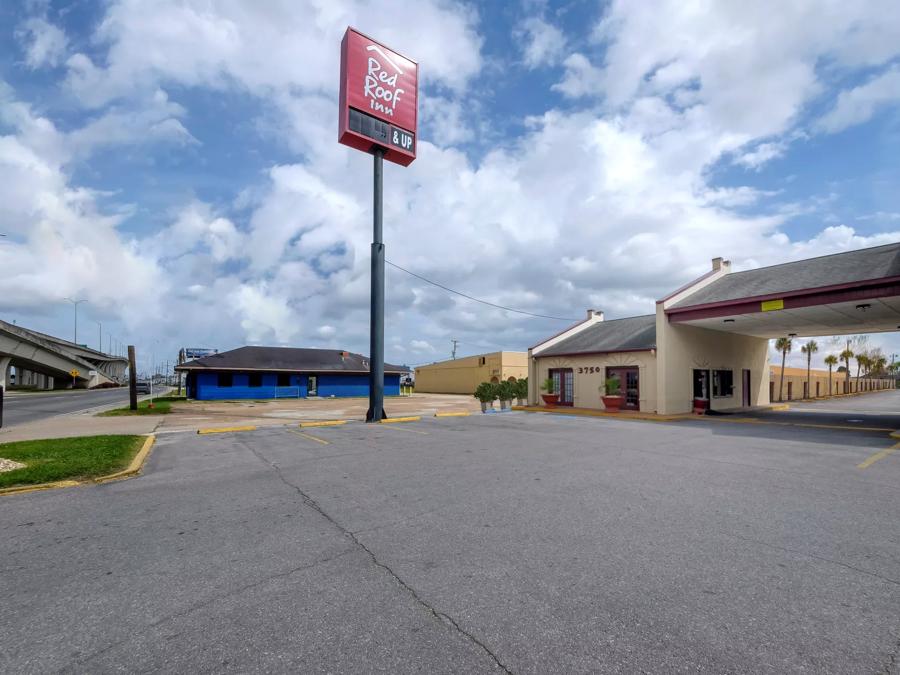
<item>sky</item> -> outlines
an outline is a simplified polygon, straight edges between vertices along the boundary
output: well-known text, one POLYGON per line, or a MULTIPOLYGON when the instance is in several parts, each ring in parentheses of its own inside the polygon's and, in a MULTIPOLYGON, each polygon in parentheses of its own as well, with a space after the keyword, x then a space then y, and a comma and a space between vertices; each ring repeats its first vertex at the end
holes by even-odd
MULTIPOLYGON (((340 40, 350 24, 420 63, 419 153, 411 167, 385 165, 385 227, 386 259, 430 280, 490 302, 558 320, 502 311, 448 293, 391 267, 386 272, 386 360, 411 365, 449 358, 453 338, 461 355, 502 349, 523 350, 597 308, 611 318, 654 312, 655 300, 708 270, 718 255, 745 269, 900 240, 900 7, 895 0, 574 2, 499 2, 319 0, 122 0, 55 2, 13 0, 0 4, 0 235, 0 318, 72 339, 74 307, 65 298, 78 300, 79 341, 95 347, 99 338, 137 345, 142 364, 174 358, 179 347, 232 348, 246 344, 339 348, 368 353, 372 157, 337 143, 340 40)), ((896 333, 871 338, 888 353, 900 351, 896 333)), ((814 365, 832 348, 825 338, 814 365)))

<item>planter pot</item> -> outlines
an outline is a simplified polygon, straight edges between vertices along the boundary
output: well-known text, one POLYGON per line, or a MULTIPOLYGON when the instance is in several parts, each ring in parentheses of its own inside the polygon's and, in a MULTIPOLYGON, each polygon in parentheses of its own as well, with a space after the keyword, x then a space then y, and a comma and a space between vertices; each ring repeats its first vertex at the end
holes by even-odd
POLYGON ((542 398, 544 402, 547 407, 555 407, 559 400, 559 394, 541 394, 542 398))
POLYGON ((507 400, 500 400, 501 410, 509 410, 511 401, 507 400))
POLYGON ((486 413, 490 405, 488 402, 482 401, 480 402, 481 406, 482 413, 486 413))
POLYGON ((607 412, 618 412, 621 408, 624 402, 624 397, 619 395, 609 396, 604 395, 600 397, 607 412))
POLYGON ((699 414, 705 414, 709 407, 709 401, 706 399, 695 398, 693 401, 693 409, 694 413, 699 414))

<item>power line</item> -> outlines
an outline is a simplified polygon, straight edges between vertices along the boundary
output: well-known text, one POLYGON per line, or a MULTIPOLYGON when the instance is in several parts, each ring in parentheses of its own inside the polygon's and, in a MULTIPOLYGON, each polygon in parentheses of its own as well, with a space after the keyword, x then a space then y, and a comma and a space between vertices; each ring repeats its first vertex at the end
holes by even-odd
POLYGON ((410 271, 388 260, 384 260, 387 264, 416 278, 447 291, 473 301, 502 310, 533 317, 570 322, 578 321, 578 319, 560 317, 538 314, 511 308, 486 301, 455 290, 410 271))

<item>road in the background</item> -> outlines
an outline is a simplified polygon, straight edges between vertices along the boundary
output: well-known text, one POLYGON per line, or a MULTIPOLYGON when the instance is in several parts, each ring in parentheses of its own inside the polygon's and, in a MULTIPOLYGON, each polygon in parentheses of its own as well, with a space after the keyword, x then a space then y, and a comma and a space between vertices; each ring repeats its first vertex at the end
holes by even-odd
POLYGON ((120 402, 127 403, 129 392, 127 386, 115 389, 105 389, 89 391, 64 391, 43 393, 7 394, 4 398, 3 429, 20 424, 32 422, 62 414, 77 412, 120 402))
POLYGON ((872 428, 881 428, 893 430, 900 429, 900 390, 889 390, 815 401, 789 401, 789 410, 780 412, 764 411, 751 413, 750 416, 773 421, 782 421, 795 423, 804 422, 816 424, 855 425, 872 428))

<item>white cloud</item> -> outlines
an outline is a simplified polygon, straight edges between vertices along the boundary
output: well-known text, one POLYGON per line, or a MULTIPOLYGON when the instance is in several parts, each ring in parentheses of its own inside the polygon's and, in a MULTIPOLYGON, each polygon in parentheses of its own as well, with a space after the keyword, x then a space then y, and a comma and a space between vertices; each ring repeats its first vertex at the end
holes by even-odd
POLYGON ((564 60, 565 71, 563 80, 551 88, 570 98, 577 98, 599 93, 602 83, 602 75, 600 70, 592 65, 587 57, 580 53, 573 53, 564 60))
POLYGON ((704 105, 713 130, 741 137, 759 138, 788 131, 805 104, 823 88, 815 68, 825 59, 838 68, 880 65, 900 52, 900 5, 890 0, 849 3, 838 0, 828 0, 811 4, 776 2, 687 4, 673 0, 651 4, 614 1, 596 31, 596 38, 606 46, 602 80, 596 83, 596 94, 602 94, 609 105, 621 107, 643 93, 673 95, 687 88, 696 103, 704 105))
POLYGON ((65 138, 48 119, 37 116, 24 104, 8 100, 0 101, 0 118, 13 123, 16 133, 0 136, 0 220, 9 236, 0 247, 0 267, 4 272, 0 294, 6 306, 33 307, 57 303, 67 296, 79 295, 98 308, 118 307, 124 316, 133 318, 140 312, 156 312, 166 284, 155 261, 144 257, 137 242, 121 237, 117 230, 121 217, 104 213, 96 206, 96 194, 90 190, 71 186, 65 164, 69 154, 65 138))
POLYGON ((16 33, 25 53, 25 62, 29 68, 34 69, 46 66, 55 67, 61 63, 66 53, 68 45, 68 40, 64 32, 58 27, 50 23, 46 19, 39 17, 32 17, 24 22, 16 33))
POLYGON ((539 17, 530 17, 522 22, 514 31, 513 36, 516 41, 520 43, 523 61, 526 66, 531 69, 558 63, 561 58, 566 46, 566 41, 562 32, 556 27, 539 17))
POLYGON ((421 354, 422 353, 435 353, 436 351, 435 347, 425 340, 421 340, 415 339, 410 342, 410 349, 414 352, 421 354))
POLYGON ((787 149, 788 145, 785 141, 761 143, 752 150, 744 152, 737 157, 735 161, 739 164, 752 169, 760 169, 763 165, 776 158, 783 156, 787 149))
POLYGON ((145 2, 141 0, 121 0, 110 5, 95 37, 109 48, 105 66, 96 66, 86 54, 77 54, 69 59, 69 86, 85 102, 94 106, 171 80, 184 85, 226 89, 236 86, 261 96, 298 89, 310 93, 333 92, 339 65, 339 41, 348 24, 356 25, 400 51, 428 64, 422 71, 424 81, 461 91, 481 67, 481 40, 474 28, 476 17, 472 11, 444 2, 405 3, 398 0, 376 3, 354 0, 341 3, 286 0, 262 3, 208 2, 204 0, 145 2))
POLYGON ((818 121, 817 127, 826 132, 835 133, 855 125, 868 121, 880 108, 900 104, 900 68, 893 67, 873 78, 864 84, 840 93, 833 108, 818 121))
MULTIPOLYGON (((68 86, 89 106, 98 107, 89 119, 67 132, 0 90, 0 122, 12 130, 0 139, 0 217, 14 224, 9 241, 0 242, 0 305, 32 308, 62 294, 87 295, 172 335, 223 348, 249 341, 367 350, 371 214, 371 158, 335 143, 335 84, 340 33, 352 22, 420 60, 428 85, 421 110, 424 129, 417 161, 407 168, 386 166, 385 230, 388 259, 444 284, 508 307, 575 318, 589 305, 619 316, 652 310, 654 300, 708 268, 709 258, 722 255, 748 267, 896 240, 897 231, 865 237, 840 224, 802 240, 779 231, 793 213, 747 209, 773 194, 744 186, 712 185, 709 168, 724 157, 754 168, 786 151, 799 113, 824 86, 816 68, 825 59, 844 69, 881 62, 897 49, 889 29, 842 5, 828 5, 829 22, 792 5, 782 12, 727 5, 613 3, 599 31, 608 51, 603 63, 578 52, 566 59, 563 79, 555 88, 585 109, 550 109, 527 119, 521 136, 469 157, 454 146, 482 136, 470 130, 485 117, 469 103, 466 86, 481 72, 481 41, 472 12, 448 3, 391 4, 392 13, 356 0, 341 3, 143 3, 111 2, 97 34, 96 64, 81 53, 68 59, 68 86), (96 194, 74 182, 69 168, 96 149, 165 141, 175 152, 195 152, 190 120, 203 118, 186 94, 176 102, 163 92, 197 91, 252 97, 267 111, 252 127, 285 149, 256 183, 236 192, 232 205, 187 198, 172 209, 161 232, 132 241, 118 231, 123 215, 100 208, 96 194), (390 17, 400 13, 421 29, 403 32, 390 17), (856 53, 835 44, 858 41, 856 53)), ((560 325, 480 306, 388 268, 388 343, 398 352, 430 353, 451 337, 523 348, 560 325)), ((796 209, 822 209, 822 203, 792 205, 796 209)))

